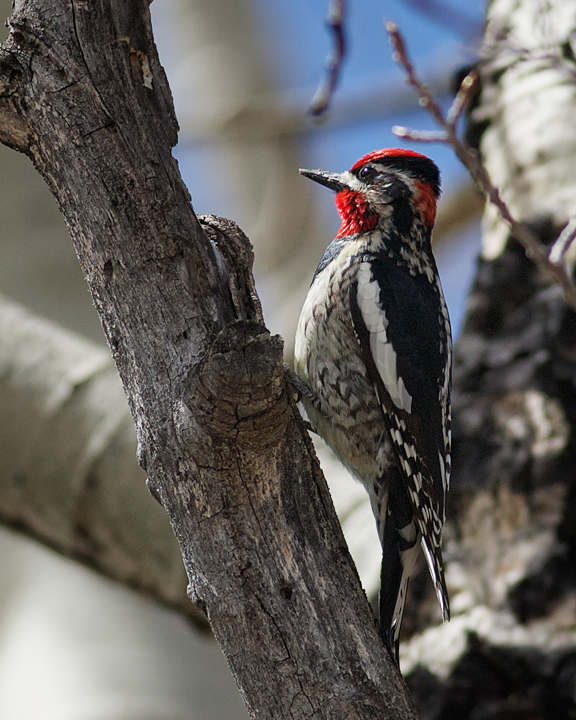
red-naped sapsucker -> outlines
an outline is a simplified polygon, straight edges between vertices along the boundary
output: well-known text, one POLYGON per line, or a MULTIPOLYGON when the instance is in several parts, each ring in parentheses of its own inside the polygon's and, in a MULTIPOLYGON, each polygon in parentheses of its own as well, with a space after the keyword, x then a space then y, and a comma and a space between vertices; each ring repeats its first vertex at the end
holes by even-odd
POLYGON ((301 170, 303 175, 335 191, 337 208, 342 221, 338 234, 326 250, 316 271, 299 320, 295 346, 295 368, 299 390, 313 430, 323 437, 350 472, 365 485, 370 497, 383 550, 380 602, 381 635, 396 661, 408 579, 422 545, 444 619, 449 618, 449 604, 442 561, 441 534, 445 519, 451 460, 450 400, 452 347, 449 318, 431 246, 431 236, 440 189, 439 169, 428 157, 403 149, 383 149, 364 156, 347 173, 301 170))

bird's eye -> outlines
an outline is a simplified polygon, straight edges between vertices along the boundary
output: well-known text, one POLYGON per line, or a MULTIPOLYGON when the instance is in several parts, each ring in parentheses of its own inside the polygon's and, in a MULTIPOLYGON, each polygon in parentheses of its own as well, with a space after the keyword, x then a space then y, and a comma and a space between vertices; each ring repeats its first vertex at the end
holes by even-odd
POLYGON ((376 173, 373 167, 367 166, 363 166, 358 173, 358 177, 363 180, 369 180, 373 178, 376 173))

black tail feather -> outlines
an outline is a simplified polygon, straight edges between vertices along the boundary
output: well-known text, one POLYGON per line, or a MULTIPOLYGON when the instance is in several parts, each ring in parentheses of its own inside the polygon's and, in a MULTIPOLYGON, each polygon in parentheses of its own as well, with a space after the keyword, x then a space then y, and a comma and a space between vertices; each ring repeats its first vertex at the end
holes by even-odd
POLYGON ((388 501, 383 526, 381 521, 380 528, 383 555, 381 575, 381 586, 379 607, 380 613, 380 633, 393 659, 399 665, 399 640, 409 577, 419 550, 419 538, 414 519, 413 510, 401 476, 397 468, 393 467, 388 470, 388 501))
MULTIPOLYGON (((402 579, 402 568, 397 541, 384 544, 384 549, 381 576, 381 586, 379 604, 380 634, 393 660, 399 667, 399 641, 401 618, 395 623, 394 619, 395 610, 402 579)), ((386 523, 388 527, 392 523, 386 523)))

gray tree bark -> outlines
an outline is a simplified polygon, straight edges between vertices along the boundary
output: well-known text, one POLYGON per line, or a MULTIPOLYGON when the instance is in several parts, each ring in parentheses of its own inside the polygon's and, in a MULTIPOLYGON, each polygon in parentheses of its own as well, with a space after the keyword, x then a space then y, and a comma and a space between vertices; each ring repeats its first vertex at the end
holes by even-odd
POLYGON ((148 473, 148 487, 165 508, 181 548, 189 580, 189 595, 205 611, 253 717, 412 718, 414 713, 403 682, 379 640, 374 620, 349 556, 321 473, 285 383, 281 340, 266 332, 251 281, 251 252, 245 238, 232 223, 208 219, 200 226, 171 154, 177 131, 169 89, 155 50, 146 3, 105 0, 94 3, 15 2, 9 37, 0 50, 0 140, 30 157, 60 203, 128 398, 137 431, 139 460, 148 473))

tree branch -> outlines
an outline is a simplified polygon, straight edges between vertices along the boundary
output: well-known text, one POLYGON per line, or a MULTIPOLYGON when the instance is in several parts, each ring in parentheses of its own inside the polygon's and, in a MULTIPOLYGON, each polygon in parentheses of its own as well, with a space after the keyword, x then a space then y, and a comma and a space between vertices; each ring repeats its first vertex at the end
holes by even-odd
POLYGON ((186 578, 179 550, 163 512, 144 489, 144 474, 136 463, 134 430, 122 388, 108 353, 103 349, 45 320, 36 317, 16 304, 0 298, 0 396, 0 444, 3 460, 0 469, 0 523, 39 541, 65 556, 83 563, 92 569, 185 615, 200 629, 208 631, 207 620, 186 597, 186 578))
POLYGON ((319 86, 310 104, 309 112, 315 116, 320 116, 327 111, 335 89, 338 83, 343 62, 346 54, 345 17, 346 7, 345 0, 331 0, 327 22, 333 37, 333 47, 327 62, 326 76, 319 86))

